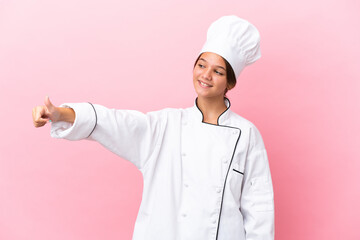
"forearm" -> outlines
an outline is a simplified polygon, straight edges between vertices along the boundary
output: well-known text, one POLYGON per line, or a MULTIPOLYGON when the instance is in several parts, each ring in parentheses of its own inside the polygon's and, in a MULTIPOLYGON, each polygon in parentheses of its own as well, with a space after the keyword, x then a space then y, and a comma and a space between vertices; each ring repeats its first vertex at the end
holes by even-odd
POLYGON ((60 116, 59 114, 59 120, 57 121, 63 121, 71 123, 74 123, 75 119, 75 111, 71 108, 62 107, 58 107, 59 112, 60 116))
POLYGON ((60 115, 56 118, 59 120, 54 121, 51 126, 51 136, 57 138, 62 138, 70 140, 77 140, 84 139, 89 137, 96 126, 97 119, 96 114, 92 106, 88 103, 64 103, 57 107, 57 113, 60 115))

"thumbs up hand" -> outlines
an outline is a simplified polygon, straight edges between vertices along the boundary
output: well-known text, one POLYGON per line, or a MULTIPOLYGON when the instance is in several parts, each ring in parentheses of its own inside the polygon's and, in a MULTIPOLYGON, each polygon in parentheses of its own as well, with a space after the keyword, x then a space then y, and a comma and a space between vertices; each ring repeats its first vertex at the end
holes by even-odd
POLYGON ((60 116, 60 109, 52 104, 48 96, 46 96, 44 101, 45 105, 46 106, 38 106, 34 108, 33 109, 32 113, 33 119, 33 123, 35 127, 41 127, 45 125, 46 123, 50 121, 55 122, 59 120, 60 116))

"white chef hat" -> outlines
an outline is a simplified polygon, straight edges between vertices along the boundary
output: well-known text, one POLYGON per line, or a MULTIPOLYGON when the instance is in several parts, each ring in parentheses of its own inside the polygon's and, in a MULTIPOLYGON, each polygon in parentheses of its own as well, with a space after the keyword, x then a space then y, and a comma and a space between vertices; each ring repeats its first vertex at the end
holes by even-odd
POLYGON ((200 52, 200 54, 204 52, 212 52, 221 56, 227 60, 233 68, 236 78, 239 76, 244 67, 253 63, 261 57, 260 48, 260 35, 256 27, 247 21, 236 16, 232 15, 230 16, 223 16, 211 24, 207 32, 207 39, 203 47, 200 52))

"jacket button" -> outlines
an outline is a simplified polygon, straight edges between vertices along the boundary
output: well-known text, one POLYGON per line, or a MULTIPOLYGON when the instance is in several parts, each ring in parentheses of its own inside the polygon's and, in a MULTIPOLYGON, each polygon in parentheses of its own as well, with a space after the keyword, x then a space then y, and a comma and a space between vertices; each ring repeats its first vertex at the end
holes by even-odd
POLYGON ((212 222, 213 224, 217 224, 215 223, 218 221, 214 220, 212 222))
POLYGON ((185 157, 186 155, 186 153, 182 153, 182 156, 185 157))
POLYGON ((188 184, 184 184, 184 185, 186 188, 190 186, 188 184))
POLYGON ((184 212, 182 215, 182 217, 186 217, 187 216, 184 212))
POLYGON ((215 191, 218 193, 221 193, 221 188, 219 188, 215 191))
POLYGON ((237 131, 235 130, 234 129, 233 134, 237 134, 237 131))

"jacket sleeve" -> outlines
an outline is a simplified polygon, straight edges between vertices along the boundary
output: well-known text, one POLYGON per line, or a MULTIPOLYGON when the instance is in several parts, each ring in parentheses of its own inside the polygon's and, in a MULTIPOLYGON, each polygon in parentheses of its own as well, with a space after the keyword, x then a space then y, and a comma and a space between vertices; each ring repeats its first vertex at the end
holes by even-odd
POLYGON ((271 176, 267 154, 261 135, 254 125, 251 127, 250 134, 250 142, 245 165, 243 185, 241 199, 241 205, 240 209, 243 215, 245 232, 246 232, 246 240, 274 240, 274 196, 271 176))
POLYGON ((143 169, 151 157, 154 150, 158 144, 161 133, 161 122, 165 119, 161 117, 163 112, 159 111, 150 112, 145 114, 141 112, 133 110, 124 110, 110 109, 98 104, 84 103, 66 103, 59 106, 73 108, 75 112, 75 120, 73 124, 61 121, 52 123, 51 128, 51 136, 55 138, 61 138, 74 141, 84 139, 96 141, 112 152, 125 159, 131 161, 139 170, 143 169))

